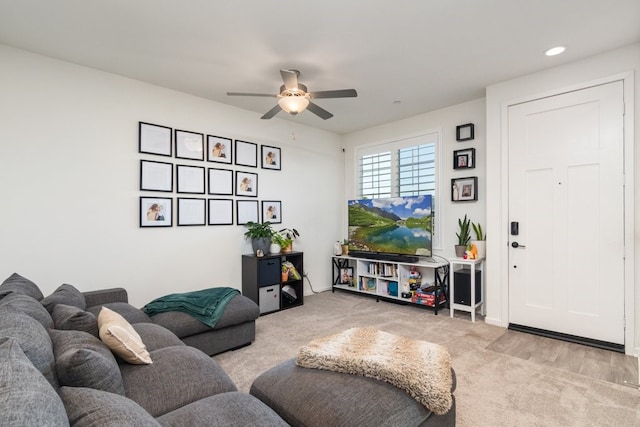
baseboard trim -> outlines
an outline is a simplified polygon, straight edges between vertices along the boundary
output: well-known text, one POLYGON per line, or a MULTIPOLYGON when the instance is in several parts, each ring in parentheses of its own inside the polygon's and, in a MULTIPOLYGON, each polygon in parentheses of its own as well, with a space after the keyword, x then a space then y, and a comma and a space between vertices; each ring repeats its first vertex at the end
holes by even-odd
POLYGON ((608 350, 625 354, 625 346, 622 344, 618 344, 597 340, 546 330, 510 323, 507 329, 521 332, 528 333, 554 339, 585 345, 596 348, 608 350))

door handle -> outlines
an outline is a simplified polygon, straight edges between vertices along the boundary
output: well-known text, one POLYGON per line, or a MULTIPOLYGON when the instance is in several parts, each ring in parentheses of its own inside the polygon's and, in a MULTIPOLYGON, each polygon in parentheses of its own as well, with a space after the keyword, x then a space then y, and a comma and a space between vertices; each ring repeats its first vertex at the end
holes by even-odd
POLYGON ((514 248, 526 248, 526 246, 524 245, 519 244, 517 241, 513 241, 515 242, 512 242, 511 246, 514 248))

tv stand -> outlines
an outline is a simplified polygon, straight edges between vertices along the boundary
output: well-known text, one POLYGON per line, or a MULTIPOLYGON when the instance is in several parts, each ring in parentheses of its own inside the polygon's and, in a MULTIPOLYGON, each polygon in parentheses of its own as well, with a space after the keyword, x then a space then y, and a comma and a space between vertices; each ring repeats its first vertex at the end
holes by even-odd
POLYGON ((443 305, 449 307, 449 263, 445 261, 436 261, 431 258, 409 257, 368 253, 364 256, 350 252, 350 255, 336 256, 332 257, 333 271, 333 278, 332 293, 337 289, 375 297, 377 301, 381 299, 388 301, 409 304, 414 304, 432 308, 437 316, 439 308, 443 305), (403 289, 408 286, 410 290, 403 289))

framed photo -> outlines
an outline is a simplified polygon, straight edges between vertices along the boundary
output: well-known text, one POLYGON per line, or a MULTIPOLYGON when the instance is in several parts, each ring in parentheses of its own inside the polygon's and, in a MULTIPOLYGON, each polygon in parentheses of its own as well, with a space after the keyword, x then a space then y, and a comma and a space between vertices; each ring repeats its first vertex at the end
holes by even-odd
POLYGON ((474 123, 468 123, 466 124, 460 125, 456 127, 456 140, 460 142, 474 139, 474 123))
POLYGON ((281 170, 281 152, 280 148, 263 145, 261 147, 261 168, 266 169, 281 170))
POLYGON ((250 200, 236 200, 236 214, 237 218, 236 223, 239 225, 244 225, 250 222, 259 222, 258 207, 258 201, 250 200))
POLYGON ((233 200, 229 199, 208 199, 209 206, 208 207, 208 225, 233 225, 233 200))
POLYGON ((253 167, 257 167, 257 144, 249 142, 239 140, 235 140, 235 164, 237 165, 253 167))
POLYGON ((160 162, 141 160, 140 177, 140 190, 147 191, 152 191, 173 192, 173 164, 171 163, 160 162))
POLYGON ((339 284, 346 284, 351 285, 353 282, 353 267, 341 267, 340 270, 339 284))
POLYGON ((224 163, 231 164, 232 160, 232 140, 228 138, 219 137, 217 136, 207 135, 207 161, 212 162, 224 163))
POLYGON ((172 128, 143 122, 139 122, 139 152, 171 157, 172 155, 172 147, 171 140, 172 128))
POLYGON ((472 149, 457 150, 453 152, 453 169, 470 169, 475 168, 475 148, 470 148, 472 149))
POLYGON ((177 173, 177 193, 205 194, 205 167, 180 165, 176 165, 177 173))
POLYGON ((236 171, 236 195, 238 196, 257 197, 258 193, 258 174, 239 171, 236 171))
POLYGON ((210 168, 208 170, 208 194, 217 195, 234 195, 233 182, 233 170, 210 168))
POLYGON ((282 222, 281 201, 262 201, 262 222, 269 222, 273 224, 278 224, 282 222))
POLYGON ((140 227, 172 227, 172 198, 162 198, 140 197, 140 227))
POLYGON ((477 184, 477 177, 467 177, 463 178, 451 179, 451 200, 455 202, 460 201, 475 201, 478 199, 477 184))
POLYGON ((198 160, 204 160, 204 136, 202 133, 198 133, 181 130, 175 130, 176 158, 198 160))
POLYGON ((205 199, 195 198, 177 198, 177 226, 183 226, 206 225, 206 203, 205 199))

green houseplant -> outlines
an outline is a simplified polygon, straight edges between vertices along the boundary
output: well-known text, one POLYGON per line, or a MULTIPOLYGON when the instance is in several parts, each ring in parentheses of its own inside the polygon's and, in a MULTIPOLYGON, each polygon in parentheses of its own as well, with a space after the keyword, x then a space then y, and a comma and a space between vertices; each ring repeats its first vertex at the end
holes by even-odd
POLYGON ((298 231, 294 228, 283 228, 276 233, 280 235, 285 239, 286 246, 282 244, 283 252, 291 252, 293 249, 293 243, 300 235, 298 231))
POLYGON ((247 230, 244 234, 245 238, 250 239, 252 244, 253 253, 257 253, 258 249, 262 250, 263 254, 269 253, 269 247, 271 243, 272 237, 275 233, 269 221, 261 223, 251 221, 246 224, 247 230))
POLYGON ((463 257, 465 253, 467 246, 471 239, 470 231, 471 229, 471 221, 468 219, 466 213, 463 219, 458 219, 459 232, 455 234, 459 240, 455 246, 455 252, 457 257, 463 257))
POLYGON ((484 232, 480 223, 472 223, 472 227, 475 235, 477 239, 470 242, 475 245, 477 249, 478 257, 479 259, 485 258, 486 254, 486 234, 484 232))

